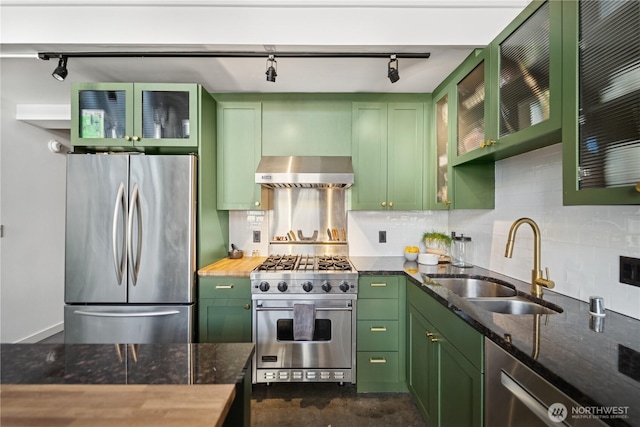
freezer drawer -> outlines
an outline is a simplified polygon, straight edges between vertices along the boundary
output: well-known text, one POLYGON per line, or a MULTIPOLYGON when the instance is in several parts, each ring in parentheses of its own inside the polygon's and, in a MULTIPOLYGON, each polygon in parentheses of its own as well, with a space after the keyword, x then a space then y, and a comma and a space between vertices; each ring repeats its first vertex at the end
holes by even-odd
POLYGON ((189 343, 193 341, 193 327, 194 305, 136 306, 138 305, 111 306, 66 305, 64 313, 64 334, 66 343, 96 343, 100 344, 123 343, 189 343))

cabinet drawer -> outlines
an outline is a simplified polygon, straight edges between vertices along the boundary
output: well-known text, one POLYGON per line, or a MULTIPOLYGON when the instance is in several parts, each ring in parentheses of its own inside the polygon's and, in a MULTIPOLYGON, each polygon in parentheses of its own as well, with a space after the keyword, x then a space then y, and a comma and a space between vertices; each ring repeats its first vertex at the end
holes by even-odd
POLYGON ((398 351, 398 321, 386 320, 382 321, 357 321, 357 351, 398 351))
POLYGON ((250 279, 242 277, 199 277, 199 298, 251 298, 251 294, 250 279))
POLYGON ((400 380, 399 373, 399 352, 357 352, 357 382, 391 383, 395 383, 400 380))
POLYGON ((363 299, 357 301, 357 320, 398 320, 399 314, 398 300, 382 299, 363 299))
POLYGON ((364 276, 359 279, 358 298, 398 298, 399 292, 399 284, 400 278, 396 276, 364 276))

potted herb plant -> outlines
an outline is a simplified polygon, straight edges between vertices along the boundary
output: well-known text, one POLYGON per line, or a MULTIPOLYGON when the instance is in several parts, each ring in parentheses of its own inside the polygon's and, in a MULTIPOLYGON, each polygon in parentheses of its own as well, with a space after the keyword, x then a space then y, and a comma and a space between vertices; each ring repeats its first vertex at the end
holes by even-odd
POLYGON ((446 255, 453 239, 447 234, 442 232, 432 231, 430 232, 424 232, 422 239, 426 247, 426 252, 435 254, 440 255, 446 255))

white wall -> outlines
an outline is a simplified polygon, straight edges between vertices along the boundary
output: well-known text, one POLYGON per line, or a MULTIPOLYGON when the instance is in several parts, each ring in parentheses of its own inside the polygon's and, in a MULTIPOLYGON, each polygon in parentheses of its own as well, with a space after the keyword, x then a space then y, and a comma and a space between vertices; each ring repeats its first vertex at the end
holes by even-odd
POLYGON ((64 214, 66 156, 48 151, 47 144, 50 139, 54 138, 67 145, 69 131, 49 131, 15 120, 16 102, 39 104, 56 103, 63 92, 69 98, 70 89, 68 83, 61 84, 50 77, 51 66, 44 61, 40 64, 32 60, 11 60, 3 59, 0 63, 1 70, 0 165, 0 221, 4 228, 4 235, 0 241, 0 342, 36 341, 62 329, 63 316, 64 242, 65 219, 64 214), (39 86, 48 89, 31 97, 22 95, 39 86))

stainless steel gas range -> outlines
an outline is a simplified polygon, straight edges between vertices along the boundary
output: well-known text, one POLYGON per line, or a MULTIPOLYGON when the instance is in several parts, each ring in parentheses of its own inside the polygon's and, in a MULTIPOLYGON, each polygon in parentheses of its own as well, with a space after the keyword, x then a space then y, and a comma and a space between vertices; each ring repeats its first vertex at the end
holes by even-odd
POLYGON ((252 291, 253 321, 253 341, 256 347, 253 366, 253 383, 291 382, 348 382, 355 383, 356 335, 357 272, 346 256, 328 255, 271 255, 250 274, 252 291))

